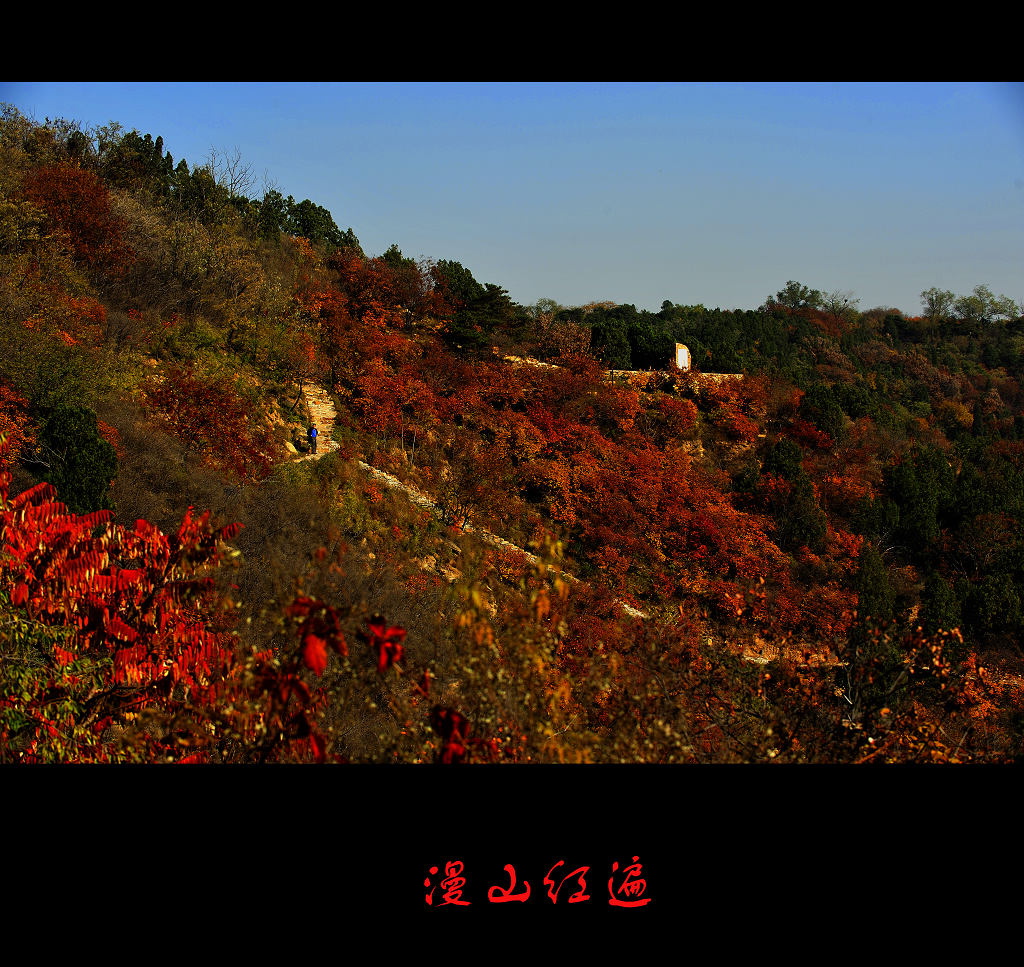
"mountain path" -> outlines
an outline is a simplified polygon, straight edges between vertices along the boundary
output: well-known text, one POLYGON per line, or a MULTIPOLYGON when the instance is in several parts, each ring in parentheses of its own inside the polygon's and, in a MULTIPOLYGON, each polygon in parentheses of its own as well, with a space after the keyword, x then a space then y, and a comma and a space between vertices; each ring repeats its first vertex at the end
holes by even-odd
MULTIPOLYGON (((316 455, 310 453, 297 457, 299 461, 319 458, 340 448, 332 436, 337 413, 336 409, 327 391, 318 386, 303 385, 303 390, 312 420, 318 431, 316 455)), ((390 488, 403 491, 413 503, 440 515, 441 509, 433 499, 391 475, 358 459, 360 468, 390 488)), ((485 529, 466 523, 463 529, 468 533, 474 534, 487 543, 518 554, 531 563, 536 564, 543 562, 541 558, 485 529)), ((633 618, 648 618, 647 614, 623 602, 619 602, 625 613, 633 618)), ((582 583, 574 575, 561 571, 561 576, 572 585, 582 583)))
POLYGON ((318 431, 316 454, 308 453, 297 458, 301 460, 315 459, 339 449, 339 445, 333 438, 333 431, 336 418, 336 409, 327 391, 317 385, 303 384, 303 391, 312 420, 318 431))
MULTIPOLYGON (((298 460, 316 459, 339 449, 339 445, 332 437, 337 414, 334 404, 326 390, 318 386, 304 385, 303 389, 314 425, 318 428, 318 453, 299 456, 298 460)), ((378 480, 391 489, 401 490, 416 505, 440 515, 442 510, 433 499, 389 474, 370 465, 362 460, 357 460, 359 467, 372 477, 378 480)), ((485 529, 465 523, 464 530, 475 535, 488 544, 517 553, 530 563, 537 564, 542 562, 541 558, 485 529)), ((778 649, 759 641, 760 648, 745 648, 743 656, 746 660, 765 665, 777 655, 778 649)), ((651 615, 618 600, 625 614, 633 618, 648 619, 651 615)), ((561 577, 571 584, 584 584, 581 580, 568 572, 560 571, 561 577)))

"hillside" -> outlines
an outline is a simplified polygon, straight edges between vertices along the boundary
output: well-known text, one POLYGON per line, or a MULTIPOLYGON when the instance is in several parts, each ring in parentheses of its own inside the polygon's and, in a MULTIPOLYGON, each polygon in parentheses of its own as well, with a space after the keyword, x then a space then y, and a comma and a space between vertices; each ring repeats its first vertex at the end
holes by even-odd
POLYGON ((664 303, 658 314, 606 303, 522 306, 454 261, 407 259, 396 245, 374 258, 318 204, 269 191, 253 199, 215 167, 176 163, 152 135, 28 120, 6 105, 0 117, 0 424, 3 433, 0 579, 1 721, 4 761, 737 762, 1009 761, 1021 755, 1024 605, 1024 320, 1017 305, 979 285, 969 297, 929 289, 917 318, 789 283, 753 312, 664 303), (689 346, 692 370, 671 366, 677 342, 689 346), (310 423, 320 429, 316 456, 307 451, 310 423))

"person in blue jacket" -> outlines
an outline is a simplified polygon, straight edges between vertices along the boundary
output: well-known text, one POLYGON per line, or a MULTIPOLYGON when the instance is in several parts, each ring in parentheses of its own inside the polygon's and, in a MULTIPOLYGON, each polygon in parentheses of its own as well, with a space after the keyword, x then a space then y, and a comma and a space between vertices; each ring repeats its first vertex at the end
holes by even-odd
POLYGON ((316 454, 317 450, 317 443, 318 431, 315 425, 311 425, 308 432, 312 454, 316 454))

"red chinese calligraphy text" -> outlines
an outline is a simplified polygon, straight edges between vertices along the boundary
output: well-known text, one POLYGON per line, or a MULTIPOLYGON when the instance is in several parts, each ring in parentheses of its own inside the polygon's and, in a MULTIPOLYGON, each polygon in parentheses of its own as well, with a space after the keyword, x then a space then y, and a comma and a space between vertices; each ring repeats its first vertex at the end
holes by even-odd
POLYGON ((612 875, 608 881, 609 899, 609 905, 625 907, 639 907, 651 902, 651 898, 622 900, 616 897, 616 893, 623 894, 627 897, 640 897, 646 889, 646 881, 639 877, 643 867, 638 860, 638 856, 634 856, 632 865, 626 867, 624 871, 625 876, 617 890, 613 890, 614 874, 619 868, 618 862, 613 862, 612 875))

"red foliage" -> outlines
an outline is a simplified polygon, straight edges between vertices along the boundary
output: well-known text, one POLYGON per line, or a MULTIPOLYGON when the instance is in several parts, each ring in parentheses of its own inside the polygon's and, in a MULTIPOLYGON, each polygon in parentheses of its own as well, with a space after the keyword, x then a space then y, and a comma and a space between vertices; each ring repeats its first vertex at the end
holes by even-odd
POLYGON ((788 435, 804 447, 814 449, 830 449, 834 444, 831 436, 821 431, 805 420, 797 418, 793 420, 788 435))
POLYGON ((456 764, 464 761, 468 751, 468 734, 470 730, 470 723, 462 714, 448 707, 435 706, 430 715, 431 727, 441 736, 442 744, 436 760, 443 764, 456 764))
POLYGON ((66 233, 75 257, 90 267, 113 277, 122 276, 134 259, 134 254, 123 239, 125 224, 111 213, 107 187, 98 176, 72 163, 61 164, 35 169, 26 176, 22 184, 23 196, 47 214, 51 228, 66 233))
POLYGON ((130 530, 112 523, 108 510, 80 516, 68 513, 49 484, 39 485, 8 501, 9 474, 0 474, 0 592, 8 592, 12 603, 39 624, 69 632, 45 657, 44 687, 21 707, 21 713, 36 721, 35 736, 25 754, 31 759, 37 742, 54 727, 48 716, 54 693, 62 692, 62 667, 85 655, 109 662, 109 678, 97 684, 86 701, 87 714, 73 725, 76 731, 98 735, 115 715, 156 705, 169 707, 182 704, 174 695, 200 689, 230 661, 232 637, 210 626, 217 604, 210 577, 201 574, 220 560, 222 543, 237 534, 238 525, 213 530, 206 515, 196 520, 188 513, 177 535, 169 536, 142 519, 130 530))
POLYGON ((696 426, 698 411, 696 406, 691 400, 665 395, 657 400, 657 410, 663 417, 668 434, 673 437, 679 437, 688 436, 696 426))
POLYGON ((849 468, 847 472, 830 474, 821 481, 820 488, 822 506, 828 509, 836 508, 848 514, 854 512, 864 499, 874 496, 874 488, 856 472, 856 468, 849 468))
POLYGON ((125 458, 125 452, 118 429, 102 421, 97 420, 97 429, 100 436, 109 443, 110 443, 114 450, 119 463, 125 458))
MULTIPOLYGON (((371 364, 388 369, 413 349, 412 344, 399 331, 404 324, 405 314, 403 308, 358 292, 351 297, 339 288, 312 288, 295 295, 295 306, 300 322, 310 327, 315 348, 317 367, 330 374, 331 383, 352 390, 371 364)), ((347 262, 360 257, 338 252, 337 256, 347 262)))
POLYGON ((715 412, 714 417, 716 424, 730 437, 746 442, 753 442, 758 436, 759 425, 735 407, 722 406, 715 412))
POLYGON ((369 632, 361 636, 368 643, 372 651, 377 653, 378 667, 378 672, 382 673, 396 663, 401 661, 403 654, 403 647, 401 643, 407 634, 403 628, 396 626, 387 626, 385 619, 380 615, 375 615, 367 621, 369 632))
POLYGON ((334 273, 337 289, 347 298, 351 313, 359 317, 374 313, 385 313, 387 325, 399 328, 404 326, 407 316, 417 320, 429 314, 442 314, 445 308, 429 274, 415 264, 393 265, 379 258, 367 258, 351 250, 339 250, 325 260, 326 267, 334 273))
MULTIPOLYGON (((240 525, 212 529, 208 513, 195 520, 190 510, 177 534, 170 537, 142 519, 131 530, 112 523, 109 511, 76 517, 55 500, 54 490, 46 483, 8 501, 9 473, 0 474, 0 597, 55 634, 37 657, 31 684, 0 697, 0 746, 10 747, 16 727, 22 761, 107 761, 111 754, 98 740, 111 724, 125 724, 143 712, 172 727, 138 737, 148 758, 164 761, 203 761, 216 741, 216 728, 244 743, 258 760, 310 755, 319 762, 326 758, 326 741, 313 724, 318 702, 304 679, 305 670, 323 674, 328 648, 348 654, 336 611, 323 602, 300 596, 285 610, 284 617, 294 623, 298 648, 241 657, 237 640, 220 619, 221 602, 206 571, 220 563, 225 542, 236 534, 240 525), (81 659, 93 659, 93 671, 82 670, 81 659)), ((400 658, 404 629, 372 626, 384 663, 400 658)))
POLYGON ((0 473, 9 466, 11 458, 17 455, 24 444, 32 442, 34 436, 28 413, 28 401, 13 389, 0 381, 0 438, 6 439, 7 446, 0 445, 0 473))
POLYGON ((331 608, 322 602, 300 595, 285 612, 289 617, 302 620, 297 633, 300 639, 301 654, 304 664, 317 675, 321 675, 326 668, 328 647, 334 650, 343 657, 348 654, 346 642, 341 632, 337 615, 331 608))
POLYGON ((269 427, 260 424, 250 417, 251 407, 231 385, 217 378, 196 375, 192 370, 169 366, 162 380, 154 380, 144 389, 147 401, 161 412, 175 434, 189 446, 199 451, 209 464, 244 481, 258 481, 267 476, 282 456, 279 445, 269 427))

